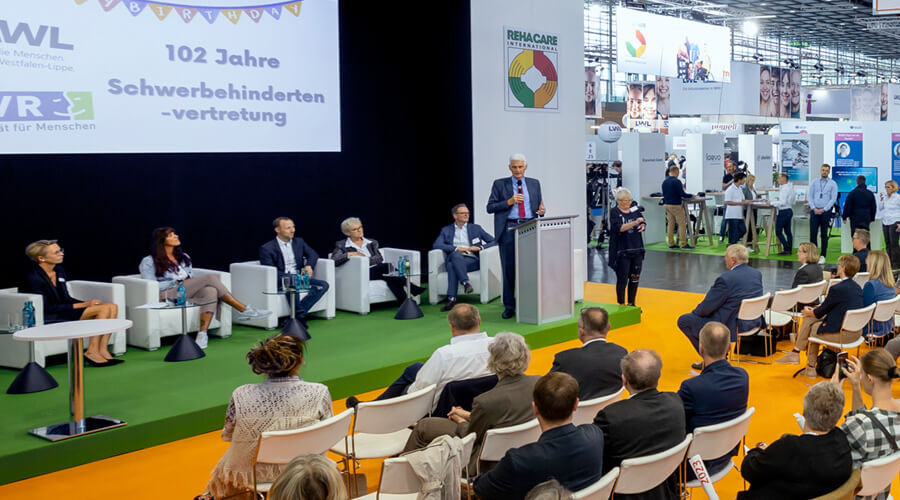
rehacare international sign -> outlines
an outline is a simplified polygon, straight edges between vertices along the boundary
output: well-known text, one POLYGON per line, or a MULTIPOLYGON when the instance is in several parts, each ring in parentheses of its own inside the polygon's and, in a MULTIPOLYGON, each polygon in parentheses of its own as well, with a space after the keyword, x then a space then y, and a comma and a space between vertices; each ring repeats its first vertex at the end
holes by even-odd
POLYGON ((557 34, 509 27, 504 27, 505 61, 506 73, 505 96, 505 109, 519 111, 559 111, 558 88, 558 66, 559 40, 557 34))

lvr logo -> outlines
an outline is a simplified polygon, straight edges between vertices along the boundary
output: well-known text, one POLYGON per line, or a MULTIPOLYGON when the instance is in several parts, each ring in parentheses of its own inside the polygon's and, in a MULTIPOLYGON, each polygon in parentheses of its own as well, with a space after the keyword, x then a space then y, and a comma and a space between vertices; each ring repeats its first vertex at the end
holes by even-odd
POLYGON ((73 92, 52 91, 48 92, 0 92, 0 122, 19 121, 94 120, 94 115, 92 100, 92 94, 88 92, 73 92))
POLYGON ((13 44, 18 43, 20 38, 24 37, 27 44, 34 47, 41 47, 44 43, 48 30, 50 31, 49 48, 65 50, 74 50, 74 45, 60 42, 59 37, 60 28, 55 26, 40 25, 35 31, 28 23, 19 23, 15 25, 15 29, 11 32, 10 27, 7 21, 0 19, 0 42, 13 44))

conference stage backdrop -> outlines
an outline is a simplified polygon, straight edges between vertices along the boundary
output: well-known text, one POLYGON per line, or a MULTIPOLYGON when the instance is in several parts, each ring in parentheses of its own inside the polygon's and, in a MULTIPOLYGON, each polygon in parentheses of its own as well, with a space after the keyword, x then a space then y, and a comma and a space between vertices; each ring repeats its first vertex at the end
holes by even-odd
POLYGON ((781 171, 786 174, 791 182, 805 183, 809 183, 809 139, 800 137, 796 138, 787 139, 782 136, 781 143, 781 171))
POLYGON ((559 38, 556 34, 504 26, 504 46, 506 73, 506 90, 505 109, 519 111, 559 111, 559 100, 557 95, 558 85, 559 38))

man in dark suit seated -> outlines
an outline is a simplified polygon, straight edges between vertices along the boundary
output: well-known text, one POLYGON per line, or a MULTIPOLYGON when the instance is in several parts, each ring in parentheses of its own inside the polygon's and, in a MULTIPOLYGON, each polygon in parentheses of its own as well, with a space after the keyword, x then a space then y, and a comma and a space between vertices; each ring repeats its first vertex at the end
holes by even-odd
MULTIPOLYGON (((684 407, 678 395, 672 392, 661 392, 656 389, 661 374, 662 362, 658 354, 652 350, 635 350, 623 357, 621 363, 624 384, 631 396, 627 399, 613 403, 598 413, 593 422, 603 431, 604 441, 603 474, 618 466, 624 459, 642 457, 666 450, 681 443, 686 436, 684 407)), ((616 499, 663 500, 674 500, 679 498, 676 470, 666 481, 643 493, 631 495, 616 494, 616 499)))
POLYGON ((852 240, 853 255, 856 256, 860 263, 860 267, 858 272, 868 272, 867 269, 866 260, 869 252, 870 232, 864 229, 857 229, 853 231, 852 240))
MULTIPOLYGON (((717 278, 703 300, 692 312, 680 316, 677 321, 678 327, 691 342, 695 349, 699 354, 699 332, 707 322, 716 321, 725 325, 730 329, 732 342, 736 341, 738 332, 746 331, 763 324, 763 319, 744 321, 736 319, 743 299, 755 298, 763 295, 761 273, 748 265, 749 255, 747 248, 739 244, 734 244, 727 247, 724 258, 727 271, 717 278)), ((702 362, 691 364, 694 369, 702 369, 702 362)))
POLYGON ((822 381, 810 388, 803 400, 803 415, 805 419, 802 436, 786 434, 768 446, 763 443, 747 452, 740 468, 743 478, 750 483, 749 489, 738 493, 739 500, 787 500, 816 498, 836 489, 849 479, 852 472, 851 450, 845 434, 836 425, 841 416, 845 401, 843 391, 831 382, 822 381))
MULTIPOLYGON (((729 330, 720 322, 709 322, 700 330, 700 354, 703 359, 703 369, 700 375, 683 381, 678 392, 684 406, 686 425, 686 432, 691 433, 696 428, 720 423, 742 416, 746 410, 749 393, 749 376, 744 369, 732 366, 726 359, 731 343, 729 330)), ((739 454, 736 446, 732 451, 724 456, 704 461, 708 474, 714 474, 728 466, 732 456, 739 454)), ((689 480, 693 479, 693 468, 688 468, 689 480)))
POLYGON ((310 288, 305 296, 301 298, 300 294, 296 294, 296 318, 304 322, 308 312, 327 292, 329 285, 326 281, 311 278, 319 256, 301 237, 294 238, 295 228, 294 222, 290 218, 284 217, 278 217, 272 222, 277 237, 259 247, 259 260, 261 265, 272 266, 277 268, 279 286, 283 276, 295 275, 298 269, 305 269, 310 277, 310 288))
POLYGON ((611 394, 619 390, 622 386, 620 360, 628 353, 624 348, 605 340, 610 327, 608 314, 605 309, 598 307, 587 307, 582 310, 578 320, 578 337, 583 343, 582 347, 571 349, 557 353, 550 372, 562 372, 570 374, 578 381, 580 389, 579 399, 583 401, 611 394))
POLYGON ((800 364, 800 351, 806 350, 808 363, 804 375, 810 378, 817 378, 815 366, 820 344, 807 341, 813 335, 827 341, 849 343, 857 339, 861 332, 851 332, 841 333, 841 328, 847 311, 863 307, 862 289, 853 279, 859 268, 859 260, 854 255, 842 255, 838 261, 837 274, 843 281, 829 287, 827 294, 821 305, 815 308, 807 306, 802 310, 803 320, 797 336, 797 340, 792 352, 775 362, 785 364, 800 364))
POLYGON ((433 243, 433 248, 442 250, 445 255, 445 262, 448 278, 447 302, 440 310, 445 312, 451 310, 457 301, 457 293, 460 283, 464 288, 466 293, 472 293, 473 289, 468 277, 468 273, 480 269, 480 262, 478 253, 485 248, 495 245, 495 239, 479 225, 468 222, 470 215, 468 207, 464 204, 459 204, 453 207, 452 212, 454 223, 442 228, 438 236, 433 243))
POLYGON ((555 479, 569 490, 576 491, 586 488, 601 478, 604 436, 596 426, 587 424, 576 427, 572 423, 572 417, 578 402, 579 387, 575 379, 565 373, 551 373, 542 377, 534 387, 532 407, 542 432, 537 442, 509 450, 494 468, 476 478, 474 484, 475 493, 481 500, 502 499, 523 499, 536 484, 555 479))

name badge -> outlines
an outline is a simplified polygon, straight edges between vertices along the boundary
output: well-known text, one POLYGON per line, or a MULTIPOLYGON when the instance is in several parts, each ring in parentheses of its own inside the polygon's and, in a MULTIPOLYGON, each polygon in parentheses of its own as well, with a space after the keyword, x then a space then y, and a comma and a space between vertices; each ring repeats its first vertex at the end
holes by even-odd
POLYGON ((63 282, 67 281, 63 278, 59 277, 57 278, 58 282, 63 282))

